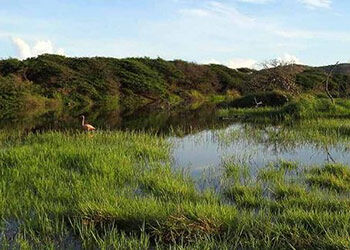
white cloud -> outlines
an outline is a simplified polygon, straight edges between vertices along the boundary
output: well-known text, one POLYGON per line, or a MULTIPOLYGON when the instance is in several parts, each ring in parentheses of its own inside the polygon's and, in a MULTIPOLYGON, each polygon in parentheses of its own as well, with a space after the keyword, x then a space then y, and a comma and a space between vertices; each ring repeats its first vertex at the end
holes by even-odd
POLYGON ((215 59, 210 59, 205 61, 201 62, 204 64, 221 64, 221 62, 215 59))
POLYGON ((13 38, 12 41, 15 46, 16 47, 19 58, 24 59, 32 56, 32 54, 30 46, 25 42, 22 39, 18 38, 13 38))
POLYGON ((46 53, 52 54, 54 50, 51 41, 47 40, 45 41, 39 41, 33 46, 32 50, 32 54, 37 55, 43 54, 46 53))
POLYGON ((228 6, 218 2, 214 1, 210 2, 209 1, 209 6, 208 8, 219 17, 227 18, 232 22, 241 25, 247 25, 252 24, 256 21, 254 19, 240 12, 235 8, 231 6, 228 6))
POLYGON ((263 4, 269 2, 271 2, 271 0, 238 0, 241 2, 252 3, 263 4))
POLYGON ((228 65, 227 66, 234 69, 239 68, 255 68, 257 65, 257 61, 252 59, 236 58, 232 59, 231 59, 224 65, 228 65))
POLYGON ((300 2, 306 5, 307 7, 312 8, 330 8, 331 4, 332 4, 332 0, 297 0, 300 2))
POLYGON ((65 50, 62 48, 58 48, 55 54, 60 55, 65 55, 65 50))
POLYGON ((233 58, 229 60, 224 62, 221 62, 215 59, 211 59, 203 62, 205 64, 221 64, 233 69, 242 68, 255 68, 258 66, 256 60, 247 58, 233 58))
POLYGON ((12 41, 16 48, 18 57, 21 59, 25 59, 30 57, 34 57, 45 53, 54 54, 64 55, 65 54, 63 49, 62 48, 58 48, 56 49, 50 40, 40 40, 35 43, 32 47, 26 42, 23 40, 19 38, 12 38, 12 41))
MULTIPOLYGON (((233 58, 227 61, 220 61, 216 59, 212 59, 201 62, 204 64, 219 64, 224 65, 230 68, 235 69, 242 68, 261 69, 261 65, 257 62, 259 61, 249 58, 233 58)), ((280 56, 275 59, 285 62, 298 64, 302 64, 302 62, 299 58, 294 55, 288 53, 284 53, 283 56, 280 56)))
POLYGON ((298 64, 302 64, 302 62, 299 58, 294 55, 288 54, 290 53, 285 53, 283 56, 278 58, 278 59, 282 61, 287 62, 298 64))
POLYGON ((254 24, 255 20, 247 15, 244 14, 238 11, 235 7, 226 5, 216 1, 210 1, 205 3, 206 4, 202 8, 184 9, 180 10, 180 13, 187 16, 202 17, 209 19, 218 21, 219 20, 225 20, 232 24, 240 26, 246 26, 254 24))

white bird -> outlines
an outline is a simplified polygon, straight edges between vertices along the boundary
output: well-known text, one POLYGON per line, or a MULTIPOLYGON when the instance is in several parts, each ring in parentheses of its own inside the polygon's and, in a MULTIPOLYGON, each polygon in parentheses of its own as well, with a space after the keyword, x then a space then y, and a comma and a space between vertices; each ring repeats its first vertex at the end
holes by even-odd
POLYGON ((263 102, 262 101, 258 102, 256 98, 254 96, 255 105, 256 103, 256 108, 257 108, 263 104, 263 102))

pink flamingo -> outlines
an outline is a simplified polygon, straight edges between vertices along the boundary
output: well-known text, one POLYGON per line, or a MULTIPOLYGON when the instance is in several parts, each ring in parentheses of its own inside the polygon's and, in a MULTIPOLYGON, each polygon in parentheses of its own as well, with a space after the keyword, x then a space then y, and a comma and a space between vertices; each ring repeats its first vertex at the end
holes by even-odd
POLYGON ((85 123, 85 116, 83 115, 81 116, 82 120, 82 126, 83 130, 88 131, 92 131, 96 130, 96 128, 89 124, 85 123))

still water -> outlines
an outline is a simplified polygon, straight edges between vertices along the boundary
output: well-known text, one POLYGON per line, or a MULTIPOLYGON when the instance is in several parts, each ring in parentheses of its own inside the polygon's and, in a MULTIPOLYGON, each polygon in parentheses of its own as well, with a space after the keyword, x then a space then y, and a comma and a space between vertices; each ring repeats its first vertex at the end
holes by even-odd
POLYGON ((269 163, 284 160, 298 162, 303 165, 320 164, 327 162, 338 162, 350 165, 349 145, 342 143, 330 145, 323 147, 303 139, 303 135, 300 135, 300 140, 288 141, 271 139, 271 134, 265 132, 267 127, 273 130, 279 127, 270 124, 260 127, 231 120, 221 119, 216 115, 217 107, 204 105, 199 107, 187 107, 180 110, 160 110, 153 107, 144 108, 133 112, 89 110, 79 110, 67 112, 50 112, 40 115, 29 115, 21 117, 0 120, 0 129, 21 131, 25 133, 30 132, 41 132, 49 130, 71 130, 80 129, 81 123, 79 117, 82 113, 87 117, 87 121, 101 130, 138 130, 165 135, 173 145, 173 151, 174 167, 184 169, 192 176, 198 176, 204 171, 209 169, 220 170, 223 161, 232 160, 248 165, 252 169, 258 169, 269 163))
MULTIPOLYGON (((175 166, 187 170, 191 175, 196 176, 200 175, 204 170, 217 169, 219 172, 222 165, 225 161, 237 162, 249 166, 252 170, 256 170, 274 162, 285 161, 292 161, 304 166, 316 164, 321 164, 337 162, 350 165, 350 152, 347 144, 341 143, 326 147, 310 142, 303 140, 292 143, 275 142, 268 137, 263 130, 258 132, 263 139, 254 138, 255 134, 250 136, 245 128, 250 125, 239 123, 235 123, 224 129, 216 130, 206 130, 179 138, 174 136, 171 140, 175 146, 173 151, 175 166)), ((255 128, 257 131, 261 128, 255 128)))

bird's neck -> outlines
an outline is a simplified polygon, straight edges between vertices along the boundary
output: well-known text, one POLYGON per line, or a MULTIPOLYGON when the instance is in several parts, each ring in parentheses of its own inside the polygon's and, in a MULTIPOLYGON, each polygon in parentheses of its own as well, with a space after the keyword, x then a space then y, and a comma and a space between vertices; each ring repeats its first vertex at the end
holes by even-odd
POLYGON ((83 117, 82 120, 82 126, 86 125, 85 124, 85 117, 83 117))

